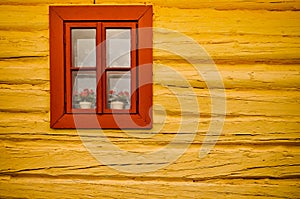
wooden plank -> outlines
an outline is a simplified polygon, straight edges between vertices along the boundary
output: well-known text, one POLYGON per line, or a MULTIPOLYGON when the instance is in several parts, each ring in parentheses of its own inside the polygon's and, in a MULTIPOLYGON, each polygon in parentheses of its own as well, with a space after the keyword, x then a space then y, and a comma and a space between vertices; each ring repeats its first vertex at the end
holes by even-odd
MULTIPOLYGON (((273 91, 260 90, 242 91, 228 90, 226 92, 227 96, 226 98, 227 110, 226 114, 229 116, 238 116, 236 115, 245 116, 299 116, 299 111, 297 110, 299 106, 298 100, 299 96, 299 91, 289 91, 271 90, 273 91)), ((186 89, 178 87, 177 88, 171 87, 157 87, 153 88, 156 89, 154 93, 154 100, 155 104, 164 106, 166 110, 170 111, 169 113, 175 115, 181 111, 181 107, 177 101, 177 96, 182 97, 187 93, 192 94, 198 94, 198 102, 200 107, 201 113, 205 115, 210 112, 210 96, 206 95, 207 90, 203 90, 201 89, 197 90, 193 93, 186 92, 186 89), (176 95, 171 93, 170 89, 176 90, 176 95), (169 104, 170 101, 174 102, 173 104, 169 104)), ((194 96, 185 96, 183 101, 190 102, 190 108, 189 112, 193 113, 194 108, 198 105, 192 104, 194 96)))
POLYGON ((0 89, 0 97, 1 111, 18 112, 48 112, 49 110, 49 91, 35 90, 22 90, 0 89))
POLYGON ((179 62, 183 59, 167 60, 155 59, 156 64, 154 64, 154 84, 171 85, 181 87, 186 87, 190 85, 195 88, 207 88, 207 85, 202 76, 203 75, 207 75, 209 80, 213 78, 208 75, 214 68, 220 75, 222 83, 223 82, 226 89, 234 89, 249 90, 253 89, 280 90, 296 89, 300 87, 299 74, 300 69, 298 65, 294 65, 284 64, 280 65, 274 64, 238 64, 234 65, 222 64, 217 64, 214 66, 200 62, 201 70, 197 71, 191 64, 179 62), (176 73, 183 78, 173 78, 175 73, 176 73), (198 73, 201 72, 201 75, 198 73))
MULTIPOLYGON (((0 8, 0 30, 14 31, 15 30, 21 31, 25 31, 29 32, 35 30, 35 31, 40 30, 38 31, 47 30, 48 28, 49 20, 48 15, 49 11, 48 5, 37 6, 31 5, 33 6, 25 6, 5 5, 1 5, 0 8)), ((3 34, 2 32, 1 35, 3 34)), ((31 35, 33 34, 32 32, 31 35)))
MULTIPOLYGON (((152 1, 145 2, 157 6, 167 7, 188 8, 211 8, 219 10, 235 10, 239 9, 244 10, 263 10, 263 9, 267 10, 278 11, 299 10, 300 6, 298 1, 294 0, 290 1, 272 0, 273 1, 267 0, 261 0, 263 1, 256 0, 252 1, 240 0, 234 1, 220 0, 216 0, 212 2, 205 0, 190 0, 188 4, 184 4, 180 1, 176 0, 160 1, 162 0, 150 0, 152 1)), ((25 1, 13 0, 4 0, 6 1, 0 2, 0 4, 5 5, 33 5, 56 4, 92 4, 95 2, 92 0, 64 0, 63 2, 58 0, 29 0, 25 1)), ((117 2, 113 2, 110 0, 95 0, 96 4, 103 5, 123 5, 125 4, 144 5, 145 3, 144 1, 136 0, 118 0, 117 2)))
MULTIPOLYGON (((287 145, 294 144, 298 141, 300 124, 299 117, 285 117, 279 118, 259 116, 253 117, 244 117, 238 116, 234 118, 226 118, 223 129, 218 141, 219 144, 231 144, 260 145, 287 145)), ((46 143, 56 142, 81 142, 77 134, 76 130, 61 130, 57 131, 50 129, 49 118, 49 113, 13 113, 1 112, 0 117, 1 121, 0 126, 1 140, 10 142, 17 140, 26 142, 29 141, 39 140, 46 143)), ((182 134, 179 130, 180 124, 180 117, 167 117, 166 121, 162 124, 163 120, 159 121, 159 118, 163 118, 163 115, 159 115, 154 111, 154 126, 153 130, 134 131, 126 130, 121 131, 111 130, 104 130, 105 134, 115 143, 126 146, 127 143, 135 144, 141 146, 150 146, 154 145, 161 146, 168 144, 177 133, 182 134), (138 140, 136 137, 140 137, 138 140)), ((210 118, 200 118, 199 127, 193 143, 201 145, 210 125, 210 118)), ((187 140, 182 139, 180 143, 187 143, 187 140)))
POLYGON ((155 199, 164 198, 184 198, 191 199, 200 198, 209 199, 229 197, 230 198, 252 198, 256 199, 265 198, 298 198, 300 193, 299 188, 299 181, 295 180, 272 180, 268 179, 264 180, 220 180, 216 182, 182 182, 160 181, 139 181, 131 179, 115 181, 116 180, 102 180, 90 179, 86 180, 78 179, 62 179, 40 178, 36 177, 28 178, 10 178, 2 177, 0 183, 0 197, 7 198, 12 198, 21 196, 28 198, 61 198, 62 196, 65 198, 116 198, 120 199, 124 198, 135 198, 140 199, 151 198, 155 199))
MULTIPOLYGON (((300 169, 299 161, 300 155, 300 146, 254 145, 225 145, 217 144, 207 156, 202 159, 198 159, 200 145, 191 145, 187 151, 173 163, 168 165, 157 158, 157 162, 153 162, 152 166, 160 165, 161 169, 152 172, 144 173, 126 173, 110 168, 119 166, 123 169, 137 168, 145 166, 145 162, 139 161, 134 163, 129 159, 122 155, 118 155, 120 160, 124 159, 127 161, 122 161, 115 163, 109 167, 102 163, 97 161, 79 141, 49 141, 48 143, 39 139, 23 140, 16 140, 6 141, 1 143, 1 160, 0 164, 1 168, 1 175, 8 175, 12 176, 25 175, 48 176, 54 176, 58 178, 75 178, 80 175, 83 178, 95 177, 100 179, 109 178, 117 180, 118 177, 146 177, 158 180, 168 178, 178 178, 199 181, 213 179, 264 179, 268 178, 277 179, 289 179, 298 178, 300 169)), ((135 151, 135 153, 140 154, 158 150, 164 146, 154 145, 146 145, 127 144, 116 144, 124 151, 135 151)), ((115 152, 103 153, 99 147, 99 153, 101 153, 102 159, 110 159, 116 156, 115 152)), ((176 144, 169 149, 175 153, 185 145, 176 144)), ((103 142, 98 140, 104 148, 107 143, 103 142)))
POLYGON ((49 47, 48 30, 38 31, 37 32, 33 29, 32 28, 32 32, 22 31, 0 30, 0 41, 1 39, 0 48, 1 49, 0 56, 0 60, 19 58, 26 57, 38 57, 42 58, 48 56, 49 54, 49 47))
POLYGON ((36 89, 49 90, 49 72, 50 74, 48 63, 48 57, 31 57, 25 58, 13 58, 6 60, 0 61, 0 80, 2 88, 11 88, 4 85, 7 84, 13 87, 12 89, 17 86, 15 89, 26 89, 26 85, 36 85, 31 89, 36 89))
POLYGON ((250 11, 240 10, 227 10, 223 11, 212 9, 183 9, 160 7, 154 7, 154 26, 158 27, 174 29, 185 33, 189 32, 196 33, 204 33, 208 34, 213 32, 220 33, 227 33, 245 35, 243 34, 268 35, 298 35, 299 33, 298 23, 299 13, 295 11, 279 12, 275 11, 257 10, 250 11), (262 24, 260 20, 264 22, 262 24))

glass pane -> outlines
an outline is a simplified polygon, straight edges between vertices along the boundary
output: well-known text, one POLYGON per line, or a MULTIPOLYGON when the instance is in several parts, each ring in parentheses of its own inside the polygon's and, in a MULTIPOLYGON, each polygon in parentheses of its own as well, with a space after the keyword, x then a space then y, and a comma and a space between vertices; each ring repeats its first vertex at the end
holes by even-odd
POLYGON ((95 108, 96 104, 95 105, 96 99, 96 72, 92 71, 73 71, 72 74, 72 89, 73 87, 72 104, 73 108, 80 108, 84 109, 95 108))
POLYGON ((106 59, 107 67, 130 67, 131 65, 131 60, 130 56, 131 48, 131 33, 130 29, 106 29, 106 59))
POLYGON ((73 67, 96 67, 96 29, 73 29, 71 30, 72 38, 72 55, 73 67))
POLYGON ((131 101, 131 77, 130 72, 120 72, 108 71, 107 74, 107 92, 108 90, 107 97, 107 108, 110 109, 130 109, 131 101))

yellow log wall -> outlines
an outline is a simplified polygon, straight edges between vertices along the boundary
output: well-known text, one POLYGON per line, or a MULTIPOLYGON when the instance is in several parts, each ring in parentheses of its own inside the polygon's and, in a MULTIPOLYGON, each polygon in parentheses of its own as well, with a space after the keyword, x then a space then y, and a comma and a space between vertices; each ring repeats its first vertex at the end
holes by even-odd
MULTIPOLYGON (((109 0, 25 0, 0 0, 0 198, 300 198, 300 149, 299 145, 300 125, 300 2, 296 0, 287 1, 275 0, 235 0, 191 0, 187 1, 177 0, 109 0), (226 119, 222 133, 215 147, 204 159, 198 159, 198 153, 210 123, 211 102, 206 84, 197 74, 193 68, 177 56, 158 50, 154 50, 154 71, 158 71, 159 64, 164 64, 183 74, 189 82, 198 99, 201 112, 198 131, 194 141, 183 156, 170 165, 157 171, 145 173, 126 173, 117 171, 98 162, 86 149, 76 131, 72 130, 54 130, 49 128, 49 46, 48 5, 73 5, 82 4, 91 5, 95 3, 99 5, 138 4, 152 4, 154 11, 154 27, 171 29, 184 33, 198 42, 211 56, 215 62, 222 77, 226 89, 227 105, 226 119)), ((163 72, 158 74, 154 73, 154 77, 167 79, 164 85, 154 83, 154 104, 164 104, 168 116, 160 133, 152 137, 137 139, 120 131, 104 131, 110 140, 125 150, 141 152, 155 150, 168 144, 177 132, 180 121, 180 110, 177 103, 169 104, 177 98, 168 90, 169 86, 183 89, 180 81, 163 72)), ((162 123, 160 110, 154 110, 154 126, 158 126, 162 123)), ((190 113, 193 120, 193 104, 190 113)), ((158 38, 154 37, 155 45, 158 38)))

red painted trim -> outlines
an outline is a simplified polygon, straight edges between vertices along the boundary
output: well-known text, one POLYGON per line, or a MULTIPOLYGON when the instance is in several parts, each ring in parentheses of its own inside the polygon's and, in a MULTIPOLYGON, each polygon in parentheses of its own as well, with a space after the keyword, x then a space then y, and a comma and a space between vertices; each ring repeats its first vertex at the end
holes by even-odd
POLYGON ((102 107, 103 101, 102 103, 103 97, 103 92, 98 92, 98 91, 102 90, 103 86, 101 79, 101 77, 103 73, 103 66, 102 68, 104 57, 102 57, 104 53, 102 53, 103 49, 101 45, 102 41, 103 43, 102 34, 98 34, 102 32, 102 23, 100 22, 98 23, 97 23, 96 42, 96 68, 97 66, 96 72, 97 80, 96 78, 97 87, 97 95, 96 104, 97 108, 96 112, 98 113, 102 113, 103 111, 103 105, 102 107))
MULTIPOLYGON (((120 22, 134 22, 139 28, 148 27, 152 27, 152 6, 50 6, 50 86, 50 124, 51 128, 99 128, 99 123, 101 128, 152 128, 152 111, 151 111, 152 103, 152 30, 139 30, 138 36, 138 53, 132 53, 132 60, 137 60, 137 63, 132 62, 131 70, 133 74, 138 76, 137 81, 138 85, 143 85, 134 96, 139 101, 138 106, 132 108, 130 115, 127 110, 114 114, 103 114, 102 100, 98 100, 98 104, 97 108, 98 114, 93 113, 97 110, 74 110, 65 105, 65 92, 67 97, 67 102, 71 100, 70 74, 72 70, 78 69, 71 67, 71 60, 70 45, 64 49, 64 22, 65 24, 74 23, 72 25, 80 27, 82 23, 91 23, 91 19, 97 28, 97 32, 103 29, 101 23, 110 20, 120 22), (67 108, 71 113, 66 113, 67 108), (148 49, 139 49, 146 47, 148 49), (133 58, 137 55, 137 59, 133 58)), ((103 62, 97 60, 97 79, 102 74, 103 62)), ((99 44, 103 39, 97 33, 96 43, 99 44)), ((100 53, 102 49, 97 49, 97 58, 101 57, 104 53, 100 53)), ((103 82, 97 87, 103 88, 103 82)), ((65 34, 69 35, 68 29, 65 34)), ((103 95, 98 98, 102 99, 103 95)))
POLYGON ((116 114, 118 115, 107 114, 97 115, 93 114, 64 114, 64 116, 60 118, 59 122, 56 123, 54 127, 56 128, 63 129, 70 129, 75 127, 78 128, 92 128, 96 129, 99 128, 106 129, 110 128, 119 129, 129 129, 148 128, 152 128, 150 127, 152 126, 145 122, 145 121, 140 115, 136 114, 116 114))
POLYGON ((63 33, 63 21, 50 6, 50 13, 49 18, 50 22, 49 27, 50 25, 50 63, 51 67, 50 74, 50 113, 51 111, 50 120, 50 126, 55 128, 55 125, 58 121, 64 114, 64 84, 60 84, 64 82, 64 61, 63 56, 64 58, 63 33))
POLYGON ((152 49, 153 36, 152 25, 153 27, 152 20, 152 7, 149 7, 147 11, 144 14, 142 18, 141 17, 138 24, 139 28, 139 35, 138 42, 140 50, 138 55, 139 65, 139 73, 140 75, 138 79, 140 85, 145 85, 139 88, 139 101, 141 101, 144 103, 139 103, 139 113, 146 123, 150 125, 152 124, 152 106, 153 102, 152 95, 153 97, 152 78, 153 71, 152 70, 153 54, 152 49))
POLYGON ((128 21, 140 19, 144 14, 151 6, 50 6, 59 16, 65 20, 69 20, 80 21, 84 19, 85 20, 93 20, 97 21, 102 20, 109 20, 113 21, 124 20, 128 21))

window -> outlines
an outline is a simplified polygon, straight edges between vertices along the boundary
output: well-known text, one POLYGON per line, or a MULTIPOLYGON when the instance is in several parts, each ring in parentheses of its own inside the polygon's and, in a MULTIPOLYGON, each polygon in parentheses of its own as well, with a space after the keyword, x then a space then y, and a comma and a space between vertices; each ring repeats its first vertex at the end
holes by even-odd
POLYGON ((50 13, 50 122, 51 128, 151 128, 152 122, 152 28, 152 6, 50 6, 50 13))

